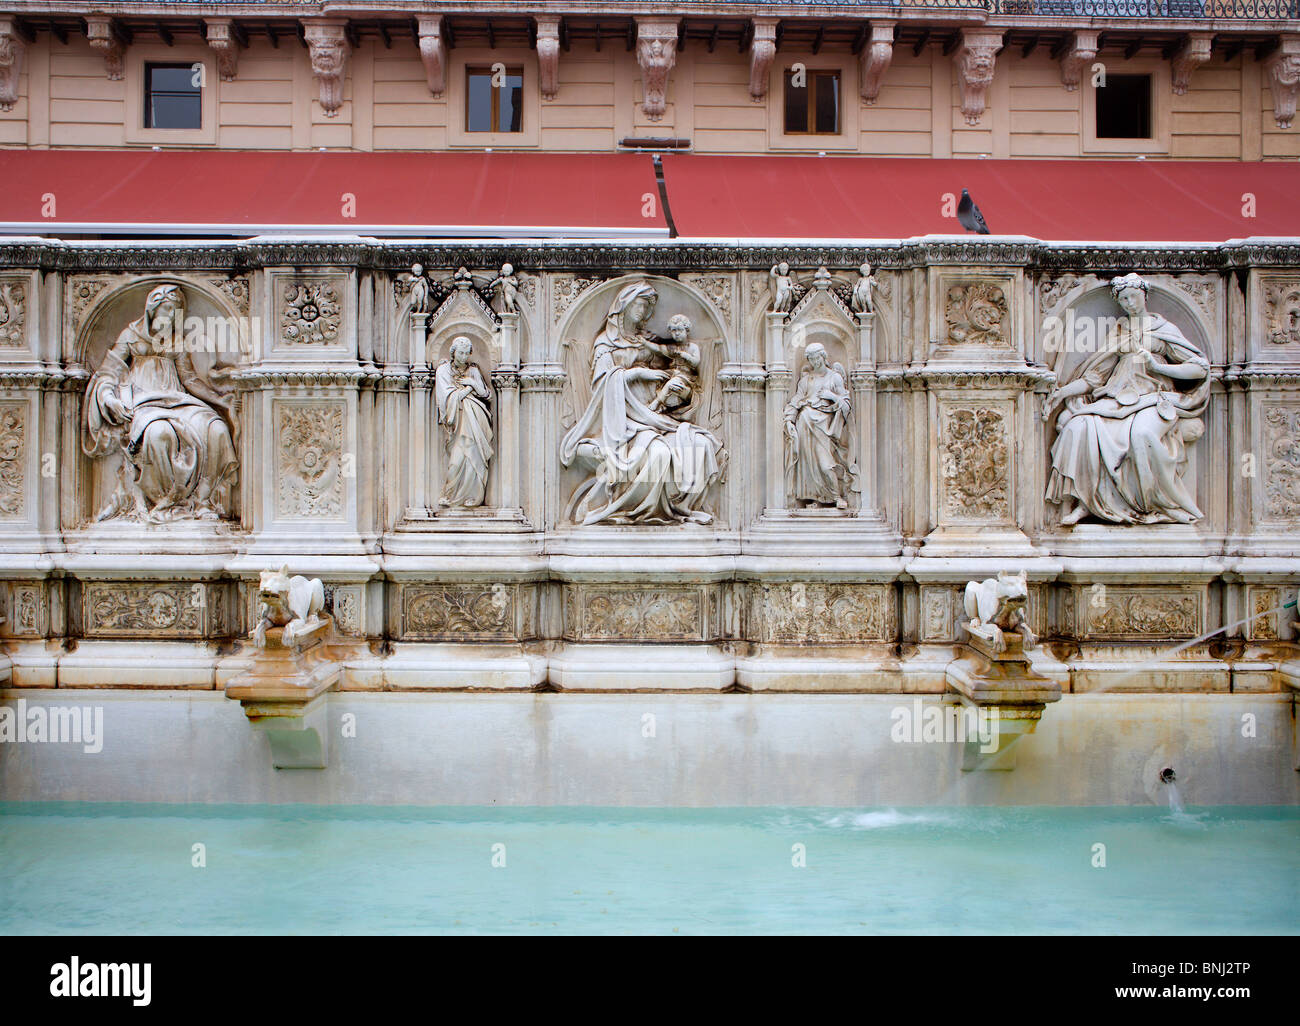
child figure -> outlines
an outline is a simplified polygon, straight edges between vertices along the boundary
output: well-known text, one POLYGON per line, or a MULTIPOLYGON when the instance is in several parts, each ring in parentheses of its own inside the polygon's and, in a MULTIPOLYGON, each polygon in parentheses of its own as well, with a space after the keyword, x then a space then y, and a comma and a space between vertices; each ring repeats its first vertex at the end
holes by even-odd
POLYGON ((697 386, 700 351, 698 345, 688 339, 692 326, 689 318, 679 313, 670 318, 667 325, 672 341, 654 345, 653 349, 670 360, 670 376, 664 383, 650 406, 653 411, 684 413, 693 401, 697 386))
POLYGON ((513 266, 509 263, 504 263, 501 268, 500 274, 489 284, 489 289, 493 290, 501 299, 502 312, 514 313, 518 311, 516 300, 519 283, 518 277, 514 273, 513 266))

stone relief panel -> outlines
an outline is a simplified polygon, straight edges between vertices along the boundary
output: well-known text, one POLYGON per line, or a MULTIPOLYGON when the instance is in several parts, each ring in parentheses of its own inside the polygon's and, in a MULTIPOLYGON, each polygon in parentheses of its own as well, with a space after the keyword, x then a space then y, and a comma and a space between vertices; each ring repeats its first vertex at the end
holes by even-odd
POLYGON ((1266 336, 1269 343, 1280 346, 1300 343, 1300 279, 1269 282, 1264 289, 1266 309, 1266 336))
POLYGON ((23 520, 27 516, 26 502, 27 486, 26 475, 27 453, 26 446, 28 403, 24 401, 0 401, 0 520, 23 520))
POLYGON ((1088 639, 1107 640, 1142 640, 1165 637, 1184 638, 1195 637, 1203 631, 1203 593, 1163 588, 1148 588, 1132 586, 1106 585, 1103 592, 1086 591, 1078 597, 1084 615, 1083 636, 1088 639))
POLYGON ((1266 519, 1276 521, 1292 521, 1300 519, 1300 403, 1275 403, 1262 404, 1264 463, 1263 485, 1264 513, 1266 519))
POLYGON ((723 480, 728 457, 718 434, 724 412, 718 374, 726 354, 724 330, 717 313, 672 279, 636 278, 619 280, 587 294, 563 327, 561 351, 566 380, 562 396, 561 466, 565 468, 566 520, 576 525, 634 525, 711 524, 716 516, 714 488, 723 480))
POLYGON ((991 402, 986 404, 941 404, 939 444, 940 508, 943 521, 1008 522, 1012 519, 1011 483, 1011 447, 1008 423, 1011 405, 991 402))
POLYGON ((565 637, 576 641, 702 641, 714 636, 713 625, 707 622, 714 597, 706 586, 658 586, 636 587, 592 585, 565 585, 565 637))
POLYGON ((763 643, 788 645, 855 644, 893 641, 897 630, 893 588, 884 584, 853 584, 793 582, 756 585, 753 590, 754 607, 752 614, 758 637, 763 643))
POLYGON ((27 325, 26 318, 27 292, 27 283, 25 279, 9 278, 0 278, 0 347, 16 348, 25 346, 27 325))
POLYGON ((342 322, 342 303, 339 282, 328 278, 313 279, 296 279, 282 283, 279 322, 283 341, 292 345, 315 345, 332 346, 338 343, 342 322))
POLYGON ((944 340, 948 345, 979 345, 1003 348, 1010 348, 1009 310, 1007 298, 1002 284, 988 281, 949 286, 947 290, 944 314, 945 333, 944 340))
POLYGON ((1248 590, 1248 611, 1254 618, 1247 625, 1247 637, 1253 640, 1273 641, 1279 639, 1278 607, 1283 603, 1279 589, 1265 586, 1251 586, 1248 590))
POLYGON ((160 582, 83 582, 81 609, 83 631, 88 638, 129 638, 152 637, 183 639, 198 639, 224 636, 232 632, 228 609, 230 598, 228 586, 208 582, 178 581, 160 582))
POLYGON ((920 640, 924 642, 950 642, 956 639, 956 623, 955 612, 960 608, 959 589, 952 586, 940 585, 925 585, 920 590, 921 602, 920 640))
POLYGON ((278 518, 295 520, 310 519, 343 520, 345 513, 345 405, 342 400, 313 402, 297 400, 275 400, 273 404, 275 432, 276 469, 276 514, 278 518))
POLYGON ((400 636, 406 640, 443 642, 525 640, 535 635, 535 617, 533 609, 537 601, 537 586, 496 582, 488 583, 400 585, 400 636))
POLYGON ((50 627, 47 602, 47 585, 42 581, 14 581, 8 583, 6 590, 7 620, 0 628, 6 635, 22 638, 42 637, 48 634, 50 627))
POLYGON ((324 584, 325 608, 331 613, 337 633, 342 635, 355 637, 364 635, 363 608, 364 586, 360 584, 324 584))

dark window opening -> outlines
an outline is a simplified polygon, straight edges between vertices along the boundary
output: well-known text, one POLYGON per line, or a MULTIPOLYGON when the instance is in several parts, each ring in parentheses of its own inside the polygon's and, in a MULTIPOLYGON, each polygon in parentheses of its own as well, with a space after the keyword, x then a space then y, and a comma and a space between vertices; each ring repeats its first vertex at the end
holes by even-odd
POLYGON ((1152 76, 1137 74, 1107 74, 1104 85, 1095 88, 1096 106, 1096 138, 1101 139, 1152 139, 1152 76))
POLYGON ((472 68, 467 70, 467 95, 466 128, 467 132, 522 132, 522 107, 523 76, 521 68, 507 68, 503 74, 497 74, 490 68, 472 68))
POLYGON ((795 85, 795 73, 788 69, 785 73, 784 114, 785 134, 833 135, 839 133, 840 84, 838 71, 805 71, 801 76, 801 84, 795 85))
POLYGON ((198 129, 202 127, 201 99, 201 65, 180 64, 145 63, 144 127, 152 129, 198 129))

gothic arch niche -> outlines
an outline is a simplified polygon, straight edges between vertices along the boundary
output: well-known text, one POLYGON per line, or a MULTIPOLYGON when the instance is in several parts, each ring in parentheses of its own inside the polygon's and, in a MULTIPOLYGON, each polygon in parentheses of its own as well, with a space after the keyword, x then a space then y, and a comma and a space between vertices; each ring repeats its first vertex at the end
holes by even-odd
MULTIPOLYGON (((477 319, 454 318, 444 321, 440 319, 427 340, 428 363, 435 375, 442 364, 452 359, 452 342, 463 337, 469 339, 472 345, 469 363, 477 368, 488 391, 487 405, 492 427, 491 456, 488 468, 487 485, 482 508, 491 509, 500 506, 502 450, 505 445, 517 445, 519 440, 501 438, 498 395, 493 383, 493 373, 500 364, 499 335, 477 319)), ((448 469, 447 435, 439 417, 436 383, 434 386, 428 428, 430 432, 430 461, 432 465, 429 492, 431 506, 436 512, 448 469)))
MULTIPOLYGON (((1127 319, 1113 294, 1112 279, 1089 278, 1076 297, 1042 319, 1039 341, 1047 363, 1056 375, 1056 390, 1079 383, 1087 362, 1114 346, 1112 332, 1127 319)), ((1155 513, 1138 515, 1138 519, 1116 519, 1096 513, 1084 514, 1083 521, 1127 525, 1134 523, 1212 522, 1216 516, 1208 501, 1213 487, 1206 475, 1214 445, 1204 437, 1223 412, 1207 382, 1205 401, 1198 415, 1182 417, 1175 411, 1168 418, 1178 420, 1183 457, 1177 476, 1202 516, 1186 519, 1184 509, 1160 502, 1155 513), (1168 519, 1158 511, 1169 505, 1168 519)), ((1188 344, 1212 366, 1224 363, 1226 342, 1221 331, 1216 331, 1205 312, 1188 296, 1172 288, 1160 278, 1141 276, 1146 283, 1146 310, 1179 331, 1188 344)), ((1057 425, 1066 406, 1054 403, 1044 428, 1044 450, 1050 483, 1057 461, 1052 455, 1061 433, 1057 425)), ((1064 524, 1069 500, 1060 505, 1049 500, 1049 522, 1064 524)), ((1180 396, 1188 396, 1200 382, 1172 382, 1180 396)), ((1118 499, 1114 509, 1127 517, 1124 502, 1118 499)), ((1094 397, 1090 391, 1078 401, 1094 397)), ((1124 421, 1137 423, 1131 416, 1124 421)), ((1149 400, 1138 398, 1139 405, 1149 400)))
MULTIPOLYGON (((184 301, 184 328, 170 361, 186 393, 203 402, 223 421, 235 463, 234 471, 213 492, 215 504, 223 513, 220 519, 238 523, 240 516, 241 395, 235 388, 232 371, 246 363, 253 337, 247 317, 226 295, 181 276, 155 275, 112 287, 89 308, 73 342, 74 361, 86 369, 93 384, 122 333, 145 317, 147 300, 154 290, 169 285, 179 289, 184 301), (195 387, 205 394, 193 396, 195 387)), ((74 488, 76 522, 64 526, 74 529, 94 523, 101 514, 110 511, 103 519, 141 519, 128 509, 112 513, 123 473, 131 477, 121 446, 109 444, 108 425, 102 421, 99 442, 93 442, 87 428, 88 410, 95 407, 83 389, 76 397, 73 411, 78 425, 74 488), (85 452, 89 445, 98 451, 94 457, 85 452)), ((218 437, 224 429, 210 424, 205 430, 201 410, 190 427, 206 438, 218 437)), ((193 519, 179 505, 151 518, 173 520, 193 519)), ((188 501, 178 475, 172 490, 182 501, 188 501)), ((201 454, 197 474, 204 478, 201 454)), ((150 481, 153 499, 158 484, 150 481)), ((202 519, 217 519, 205 513, 202 519)))
POLYGON ((729 354, 726 329, 716 308, 698 289, 674 279, 641 273, 610 280, 585 290, 561 321, 557 331, 565 380, 561 393, 561 525, 723 523, 727 515, 724 481, 728 458, 722 435, 724 404, 718 375, 729 354), (604 404, 637 426, 627 449, 620 454, 604 434, 604 404), (592 382, 597 336, 620 339, 619 346, 602 348, 618 354, 617 377, 592 382), (682 316, 690 322, 683 342, 673 340, 673 330, 682 333, 682 316), (630 341, 638 332, 660 349, 630 341), (665 482, 669 472, 675 477, 673 487, 665 482), (640 371, 659 372, 653 380, 640 371))

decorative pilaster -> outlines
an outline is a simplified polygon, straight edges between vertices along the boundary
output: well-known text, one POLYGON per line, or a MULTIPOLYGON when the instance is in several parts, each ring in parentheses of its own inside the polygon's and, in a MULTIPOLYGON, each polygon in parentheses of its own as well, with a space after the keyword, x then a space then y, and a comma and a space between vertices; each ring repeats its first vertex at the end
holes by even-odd
POLYGON ((343 85, 349 51, 349 44, 346 38, 346 19, 335 18, 304 21, 304 33, 309 51, 313 73, 318 83, 320 104, 326 116, 334 117, 342 105, 343 85))
POLYGON ((1099 46, 1099 33, 1095 31, 1078 31, 1073 34, 1068 48, 1061 58, 1061 75, 1064 88, 1068 91, 1076 91, 1080 85, 1083 67, 1095 60, 1099 46))
POLYGON ((429 390, 433 374, 427 362, 426 341, 428 314, 413 312, 410 316, 410 351, 411 371, 409 381, 409 448, 408 453, 409 497, 408 508, 419 515, 426 515, 429 505, 427 490, 428 474, 429 390))
POLYGON ((1265 71, 1273 94, 1275 122, 1278 128, 1286 129, 1291 127, 1296 110, 1297 90, 1300 79, 1300 34, 1283 34, 1278 49, 1265 64, 1265 71))
POLYGON ((239 48, 239 42, 236 37, 233 19, 227 18, 205 20, 205 34, 209 47, 215 52, 220 80, 228 82, 236 79, 239 48))
POLYGON ((124 67, 124 51, 119 31, 113 20, 109 17, 92 15, 86 18, 86 27, 87 37, 92 48, 98 51, 103 55, 109 80, 116 81, 123 79, 124 67))
POLYGON ((869 105, 875 105, 884 75, 892 60, 893 43, 896 23, 892 21, 877 21, 872 23, 869 41, 862 51, 861 58, 860 90, 863 101, 869 105))
POLYGON ((785 442, 784 421, 784 407, 788 401, 793 375, 785 360, 785 330, 787 314, 782 312, 767 312, 766 317, 766 359, 767 371, 766 394, 767 467, 765 508, 769 511, 783 510, 786 506, 784 465, 785 442))
POLYGON ((637 18, 637 59, 642 72, 643 92, 642 109, 649 120, 658 121, 662 119, 666 109, 666 94, 670 72, 675 64, 678 28, 676 21, 637 18))
POLYGON ((1188 34, 1172 60, 1172 91, 1177 95, 1182 95, 1187 92, 1192 72, 1210 59, 1214 32, 1194 32, 1188 34))
POLYGON ((779 19, 759 17, 752 19, 753 33, 750 50, 750 78, 749 91, 752 99, 757 103, 766 99, 769 73, 776 51, 776 30, 779 19))
POLYGON ((877 440, 875 436, 876 416, 876 380, 874 354, 874 330, 875 312, 856 312, 859 345, 857 366, 849 375, 849 385, 852 395, 858 435, 858 457, 860 488, 860 501, 859 516, 874 515, 878 504, 877 491, 877 440))
POLYGON ((496 457, 499 480, 498 504, 506 513, 522 516, 519 492, 519 407, 520 399, 519 354, 519 314, 515 312, 502 312, 499 332, 501 363, 491 374, 497 397, 497 436, 499 443, 496 457))
POLYGON ((16 20, 13 16, 0 16, 0 112, 10 112, 18 98, 18 86, 26 49, 26 43, 19 32, 16 20))
POLYGON ((536 47, 539 70, 539 86, 542 97, 547 100, 554 99, 558 92, 558 67, 560 48, 560 15, 540 15, 536 17, 537 28, 536 47))
POLYGON ((434 98, 440 98, 445 89, 446 59, 446 44, 442 34, 442 15, 422 15, 417 18, 418 24, 418 40, 420 53, 426 72, 428 87, 434 98))
POLYGON ((1002 32, 984 29, 961 29, 962 42, 953 57, 962 94, 961 109, 967 124, 972 126, 978 124, 985 110, 987 90, 994 77, 996 55, 1002 47, 1002 32))

